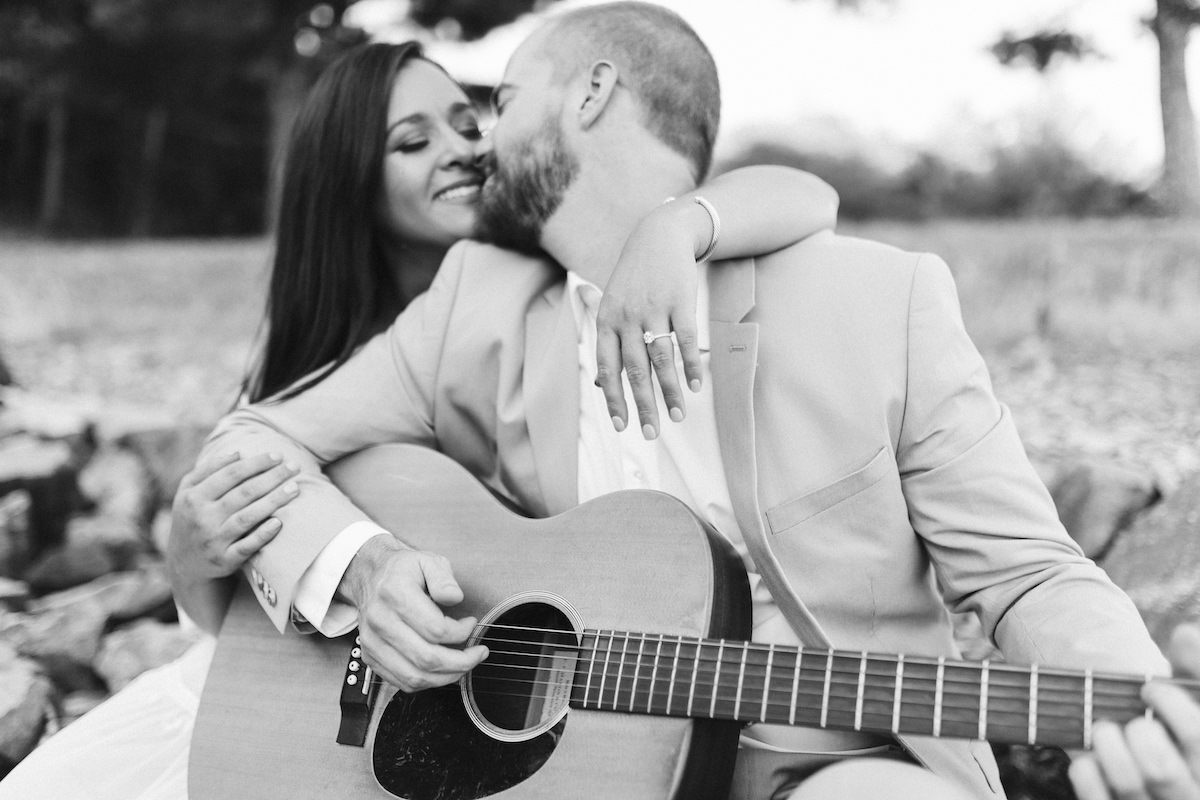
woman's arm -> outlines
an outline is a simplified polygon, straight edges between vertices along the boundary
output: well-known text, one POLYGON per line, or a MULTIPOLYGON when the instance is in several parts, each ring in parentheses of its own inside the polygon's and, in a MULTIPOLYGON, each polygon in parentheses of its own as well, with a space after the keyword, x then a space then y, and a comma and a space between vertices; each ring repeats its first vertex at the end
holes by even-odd
POLYGON ((234 589, 233 574, 255 553, 279 532, 280 524, 271 515, 297 495, 296 483, 290 479, 299 471, 296 465, 282 463, 278 456, 262 455, 242 459, 235 453, 196 466, 181 482, 172 510, 172 524, 167 549, 167 565, 176 601, 180 607, 198 626, 215 635, 219 630, 234 589))
POLYGON ((693 391, 700 391, 701 365, 696 339, 696 269, 689 269, 708 249, 715 234, 712 215, 694 197, 703 197, 718 212, 721 229, 710 258, 720 260, 758 255, 784 248, 836 223, 838 196, 828 184, 807 172, 779 166, 748 166, 719 176, 706 184, 663 205, 648 214, 629 237, 604 294, 598 315, 597 384, 605 394, 609 412, 618 431, 625 429, 628 417, 621 377, 622 369, 628 374, 644 436, 650 440, 657 435, 659 422, 650 369, 656 373, 669 416, 676 421, 684 419, 685 405, 675 368, 674 345, 678 344, 686 381, 693 391), (662 337, 647 346, 642 333, 675 333, 675 344, 662 337))

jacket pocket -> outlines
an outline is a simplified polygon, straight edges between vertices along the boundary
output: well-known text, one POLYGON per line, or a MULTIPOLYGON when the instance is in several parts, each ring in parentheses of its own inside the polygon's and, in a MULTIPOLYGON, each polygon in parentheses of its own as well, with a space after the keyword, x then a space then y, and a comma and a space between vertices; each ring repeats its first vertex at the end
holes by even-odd
POLYGON ((882 448, 868 464, 828 485, 766 511, 766 517, 772 533, 778 535, 851 498, 876 484, 893 470, 893 463, 887 448, 882 448))

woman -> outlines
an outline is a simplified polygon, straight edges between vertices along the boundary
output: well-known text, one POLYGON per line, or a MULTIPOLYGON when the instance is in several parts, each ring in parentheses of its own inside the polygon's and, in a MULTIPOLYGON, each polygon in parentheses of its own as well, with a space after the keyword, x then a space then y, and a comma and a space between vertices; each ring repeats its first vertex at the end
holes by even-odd
MULTIPOLYGON (((475 162, 475 144, 482 136, 477 115, 463 90, 412 45, 371 44, 347 54, 327 69, 311 92, 294 126, 287 158, 262 351, 243 388, 249 401, 294 395, 316 384, 387 324, 430 282, 450 244, 473 233, 475 199, 484 179, 475 162)), ((168 798, 186 797, 186 762, 196 707, 215 639, 208 637, 179 660, 145 675, 31 755, 0 786, 0 797, 168 798)), ((269 457, 235 458, 199 465, 181 482, 167 557, 180 606, 205 630, 216 633, 227 605, 232 573, 280 531, 271 514, 295 496, 294 467, 269 457)), ((741 208, 767 217, 750 236, 736 229, 724 230, 714 256, 721 258, 782 247, 833 222, 837 198, 823 183, 796 171, 764 168, 749 176, 733 174, 704 186, 700 192, 716 207, 741 208), (796 197, 807 197, 808 216, 796 212, 796 197)), ((668 235, 633 237, 617 271, 638 270, 638 296, 653 298, 649 303, 621 302, 611 318, 637 321, 656 307, 672 317, 693 304, 679 289, 679 237, 703 250, 714 234, 704 208, 690 202, 656 213, 654 223, 668 235)))

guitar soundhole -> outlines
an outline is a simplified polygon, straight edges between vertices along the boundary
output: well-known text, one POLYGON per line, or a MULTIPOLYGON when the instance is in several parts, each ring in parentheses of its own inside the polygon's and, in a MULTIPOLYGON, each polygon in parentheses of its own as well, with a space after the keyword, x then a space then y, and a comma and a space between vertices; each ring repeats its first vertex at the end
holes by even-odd
POLYGON ((526 780, 548 761, 564 732, 579 642, 579 625, 572 625, 573 614, 563 600, 549 595, 522 595, 499 606, 483 618, 470 643, 482 642, 489 647, 489 657, 460 685, 394 696, 380 718, 372 753, 373 770, 382 788, 405 800, 474 800, 495 794, 526 780))

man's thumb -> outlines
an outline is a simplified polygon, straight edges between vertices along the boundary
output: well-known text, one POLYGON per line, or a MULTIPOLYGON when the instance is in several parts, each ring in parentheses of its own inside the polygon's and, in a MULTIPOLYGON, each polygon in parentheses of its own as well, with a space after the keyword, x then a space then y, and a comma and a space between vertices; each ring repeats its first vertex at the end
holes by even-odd
POLYGON ((421 566, 427 592, 433 601, 441 606, 455 605, 463 600, 463 593, 454 577, 448 561, 440 556, 426 556, 421 559, 421 566))

